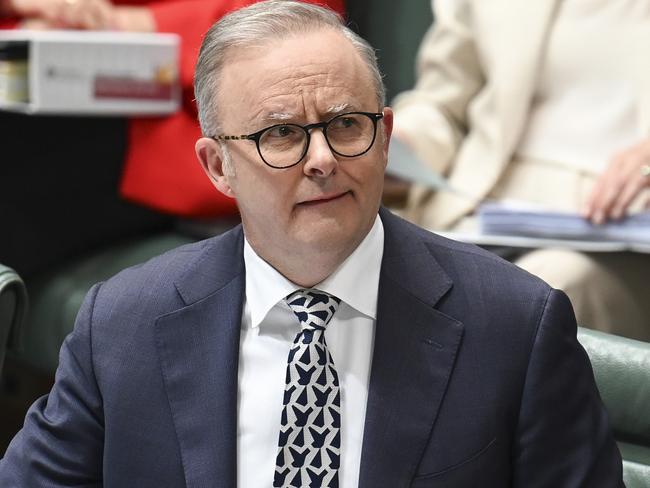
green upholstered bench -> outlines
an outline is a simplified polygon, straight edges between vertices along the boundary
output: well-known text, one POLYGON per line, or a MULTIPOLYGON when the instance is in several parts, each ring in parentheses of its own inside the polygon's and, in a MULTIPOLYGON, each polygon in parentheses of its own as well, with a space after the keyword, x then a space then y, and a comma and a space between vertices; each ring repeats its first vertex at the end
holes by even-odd
POLYGON ((402 91, 412 88, 415 81, 415 63, 416 55, 422 39, 433 21, 433 17, 430 0, 410 0, 406 2, 397 2, 393 0, 374 0, 370 2, 363 0, 346 0, 346 7, 351 27, 367 40, 376 49, 380 69, 385 76, 384 80, 389 100, 402 91))
POLYGON ((21 326, 27 305, 27 296, 25 286, 19 275, 12 269, 0 264, 0 373, 2 370, 7 349, 17 349, 21 341, 21 326))
POLYGON ((87 292, 93 284, 106 279, 125 268, 147 260, 152 257, 178 246, 196 240, 186 234, 168 232, 160 234, 156 234, 119 244, 108 246, 84 257, 73 260, 29 282, 30 310, 24 323, 23 347, 17 358, 46 373, 53 374, 58 364, 58 355, 61 344, 74 325, 76 315, 87 292))
POLYGON ((623 459, 624 478, 627 488, 650 487, 650 343, 642 342, 596 331, 580 328, 578 338, 590 357, 599 391, 608 412, 623 459))

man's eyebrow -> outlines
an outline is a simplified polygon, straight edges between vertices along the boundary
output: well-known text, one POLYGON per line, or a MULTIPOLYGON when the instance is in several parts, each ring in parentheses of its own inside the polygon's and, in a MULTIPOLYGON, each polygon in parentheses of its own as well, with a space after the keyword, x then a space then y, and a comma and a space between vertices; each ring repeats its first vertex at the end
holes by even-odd
POLYGON ((282 112, 272 112, 265 114, 264 119, 264 120, 275 121, 281 121, 288 120, 294 117, 294 115, 290 113, 282 112))
POLYGON ((352 109, 351 105, 348 103, 339 103, 341 104, 332 105, 325 110, 325 113, 330 114, 339 114, 344 112, 349 111, 352 109))
MULTIPOLYGON (((271 122, 291 120, 297 116, 293 113, 287 112, 267 112, 262 118, 262 120, 271 122)), ((340 103, 338 104, 329 106, 325 110, 324 114, 333 115, 337 115, 349 111, 355 110, 355 106, 354 106, 349 103, 340 103)))

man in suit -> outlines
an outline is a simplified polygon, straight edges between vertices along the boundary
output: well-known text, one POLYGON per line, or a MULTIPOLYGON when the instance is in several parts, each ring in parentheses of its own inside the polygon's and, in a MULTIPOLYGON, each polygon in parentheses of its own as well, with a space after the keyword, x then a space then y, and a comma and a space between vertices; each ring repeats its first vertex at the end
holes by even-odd
POLYGON ((235 12, 220 21, 206 34, 197 67, 195 86, 204 137, 195 144, 199 160, 217 189, 238 200, 243 226, 215 238, 181 248, 123 272, 91 290, 62 349, 56 382, 49 396, 37 401, 0 464, 0 486, 213 487, 323 486, 364 487, 621 487, 621 461, 596 389, 587 356, 576 341, 576 324, 566 296, 487 252, 435 236, 379 209, 392 122, 373 50, 328 10, 298 3, 274 0, 235 12))

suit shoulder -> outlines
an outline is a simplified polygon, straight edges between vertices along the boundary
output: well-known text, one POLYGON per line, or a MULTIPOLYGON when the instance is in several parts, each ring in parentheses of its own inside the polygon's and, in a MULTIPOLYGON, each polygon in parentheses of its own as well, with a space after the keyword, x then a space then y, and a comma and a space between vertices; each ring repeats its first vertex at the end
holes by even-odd
POLYGON ((509 295, 525 298, 535 298, 545 303, 553 289, 550 285, 540 278, 521 268, 515 264, 477 246, 468 246, 461 254, 466 265, 461 268, 466 274, 469 264, 470 272, 481 273, 484 277, 482 283, 487 287, 492 286, 492 294, 498 294, 503 298, 509 295))
POLYGON ((116 288, 125 291, 133 287, 140 287, 146 282, 149 286, 159 288, 173 282, 174 278, 184 272, 189 264, 201 254, 212 239, 208 239, 183 245, 153 257, 143 262, 124 269, 107 280, 103 285, 103 289, 116 288))
POLYGON ((424 240, 431 253, 440 261, 444 263, 447 270, 453 269, 462 272, 462 276, 472 276, 476 274, 502 277, 503 284, 516 287, 524 283, 538 289, 545 294, 550 293, 550 286, 537 276, 533 275, 511 262, 490 251, 476 245, 453 240, 428 231, 422 230, 424 240))
POLYGON ((140 264, 125 269, 103 282, 96 298, 96 303, 107 303, 132 306, 136 304, 139 308, 157 305, 160 313, 164 313, 163 306, 175 307, 183 305, 182 298, 177 288, 178 284, 190 280, 193 275, 200 279, 206 275, 213 275, 216 279, 222 271, 216 263, 224 261, 229 262, 236 261, 238 242, 242 239, 239 227, 218 236, 181 246, 154 257, 140 264))

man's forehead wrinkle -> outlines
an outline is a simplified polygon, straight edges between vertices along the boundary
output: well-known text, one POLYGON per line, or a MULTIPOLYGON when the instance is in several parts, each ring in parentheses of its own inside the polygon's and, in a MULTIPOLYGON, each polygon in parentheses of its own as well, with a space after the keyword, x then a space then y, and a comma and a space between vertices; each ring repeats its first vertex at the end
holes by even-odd
MULTIPOLYGON (((307 112, 306 97, 304 91, 300 91, 299 96, 281 94, 268 96, 255 105, 257 109, 251 112, 250 122, 259 121, 282 121, 295 119, 304 116, 307 112)), ((341 96, 341 90, 344 86, 334 87, 336 92, 332 97, 325 95, 325 100, 320 101, 321 95, 309 91, 309 95, 314 95, 317 100, 317 105, 321 107, 320 112, 324 115, 336 115, 348 111, 361 110, 363 108, 353 97, 345 95, 341 96)))
POLYGON ((252 120, 286 120, 295 117, 299 107, 294 98, 285 93, 267 95, 250 106, 257 107, 252 112, 252 120))
POLYGON ((277 88, 284 90, 288 89, 295 92, 305 88, 307 86, 311 87, 330 86, 333 80, 329 73, 321 72, 316 73, 305 71, 295 70, 290 72, 287 76, 278 75, 274 81, 267 86, 270 90, 277 88))
MULTIPOLYGON (((339 113, 350 108, 359 109, 359 103, 347 90, 350 86, 342 82, 334 84, 322 84, 318 76, 312 80, 316 83, 290 82, 291 86, 283 86, 278 90, 274 90, 269 86, 269 92, 275 91, 276 93, 266 93, 250 106, 257 108, 252 112, 254 120, 285 120, 304 115, 306 110, 305 102, 310 99, 317 100, 323 114, 339 113)), ((276 84, 287 83, 287 80, 282 80, 276 84)))
POLYGON ((305 123, 323 120, 347 111, 370 110, 364 88, 363 64, 358 59, 324 54, 322 57, 306 56, 304 60, 291 58, 286 62, 277 62, 261 71, 258 76, 246 78, 246 90, 250 93, 247 124, 251 131, 258 130, 264 126, 284 121, 290 121, 296 123, 305 123))

